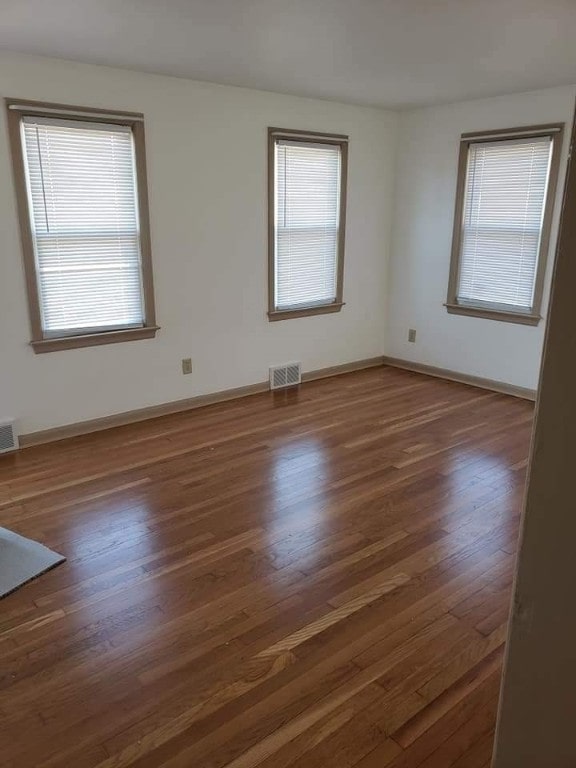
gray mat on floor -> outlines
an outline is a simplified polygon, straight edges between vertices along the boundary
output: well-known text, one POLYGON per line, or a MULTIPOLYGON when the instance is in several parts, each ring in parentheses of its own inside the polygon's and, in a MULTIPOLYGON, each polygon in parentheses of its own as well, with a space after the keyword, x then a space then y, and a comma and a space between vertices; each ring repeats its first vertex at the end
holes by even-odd
POLYGON ((65 561, 65 557, 32 540, 23 537, 4 528, 0 528, 0 597, 3 597, 29 581, 42 574, 53 567, 65 561))

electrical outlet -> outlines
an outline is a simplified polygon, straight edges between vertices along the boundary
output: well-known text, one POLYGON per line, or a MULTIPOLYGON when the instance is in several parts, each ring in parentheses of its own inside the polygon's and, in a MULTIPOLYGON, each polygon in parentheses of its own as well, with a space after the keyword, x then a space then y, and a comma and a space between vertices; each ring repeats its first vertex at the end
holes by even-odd
POLYGON ((192 372, 192 359, 190 358, 185 358, 187 359, 182 359, 182 372, 184 375, 191 374, 192 372))
POLYGON ((416 342, 416 329, 409 329, 408 336, 408 341, 412 343, 416 342))

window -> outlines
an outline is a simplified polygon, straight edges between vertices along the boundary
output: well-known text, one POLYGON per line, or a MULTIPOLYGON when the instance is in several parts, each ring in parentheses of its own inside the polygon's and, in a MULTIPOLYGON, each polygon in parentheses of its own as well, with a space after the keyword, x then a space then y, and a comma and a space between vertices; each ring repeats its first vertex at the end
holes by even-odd
POLYGON ((269 320, 277 320, 338 311, 342 308, 343 266, 345 231, 347 157, 348 137, 270 128, 269 136, 269 320))
POLYGON ((450 281, 446 306, 449 312, 534 325, 539 322, 546 259, 557 178, 563 125, 548 125, 532 128, 525 128, 479 134, 463 134, 461 143, 450 281))
POLYGON ((147 203, 143 115, 127 113, 107 113, 97 110, 7 100, 8 116, 21 229, 32 332, 32 347, 38 352, 152 337, 156 333, 147 203))

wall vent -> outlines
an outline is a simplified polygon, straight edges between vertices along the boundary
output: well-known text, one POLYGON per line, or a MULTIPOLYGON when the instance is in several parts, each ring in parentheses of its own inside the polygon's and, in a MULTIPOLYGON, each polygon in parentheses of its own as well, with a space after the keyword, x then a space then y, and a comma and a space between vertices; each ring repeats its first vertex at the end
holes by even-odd
POLYGON ((4 420, 0 422, 0 454, 17 450, 19 447, 18 438, 15 431, 13 420, 4 420))
POLYGON ((273 390, 297 385, 301 383, 301 363, 290 363, 281 366, 277 366, 269 368, 270 380, 270 389, 273 390))

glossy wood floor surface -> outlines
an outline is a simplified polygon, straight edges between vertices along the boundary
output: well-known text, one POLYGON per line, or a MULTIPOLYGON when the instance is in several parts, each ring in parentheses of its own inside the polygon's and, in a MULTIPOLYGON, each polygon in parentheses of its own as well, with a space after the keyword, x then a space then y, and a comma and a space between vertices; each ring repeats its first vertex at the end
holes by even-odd
POLYGON ((0 460, 0 524, 64 553, 69 561, 0 601, 0 766, 85 768, 253 768, 321 768, 482 768, 489 765, 533 407, 523 400, 385 367, 306 384, 298 391, 266 394, 27 450, 0 460))

